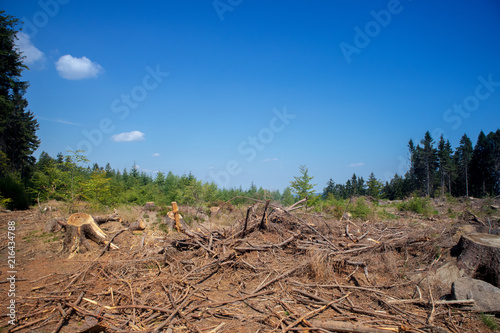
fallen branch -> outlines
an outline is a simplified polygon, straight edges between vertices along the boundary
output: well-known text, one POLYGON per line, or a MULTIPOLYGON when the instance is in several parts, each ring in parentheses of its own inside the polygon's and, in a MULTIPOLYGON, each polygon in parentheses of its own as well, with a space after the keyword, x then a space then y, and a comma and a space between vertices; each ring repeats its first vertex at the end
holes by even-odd
POLYGON ((265 288, 270 285, 277 281, 290 275, 301 269, 305 268, 308 264, 306 263, 292 269, 280 275, 264 284, 259 287, 255 290, 253 291, 253 295, 254 294, 265 288))
POLYGON ((304 315, 299 318, 282 330, 283 333, 285 333, 287 332, 295 326, 297 325, 304 320, 305 320, 314 316, 322 312, 327 308, 333 303, 336 301, 332 301, 318 309, 311 311, 308 313, 304 315))
POLYGON ((379 328, 371 327, 355 323, 344 322, 340 321, 323 321, 315 320, 310 323, 315 327, 321 328, 327 330, 336 332, 355 333, 386 333, 389 331, 399 332, 399 328, 388 328, 390 327, 379 328))
MULTIPOLYGON (((66 315, 60 320, 52 332, 53 333, 58 333, 59 331, 67 320, 69 319, 74 310, 72 307, 66 311, 66 315)), ((80 303, 83 298, 84 294, 84 292, 81 292, 80 296, 78 298, 72 305, 76 306, 80 303)))

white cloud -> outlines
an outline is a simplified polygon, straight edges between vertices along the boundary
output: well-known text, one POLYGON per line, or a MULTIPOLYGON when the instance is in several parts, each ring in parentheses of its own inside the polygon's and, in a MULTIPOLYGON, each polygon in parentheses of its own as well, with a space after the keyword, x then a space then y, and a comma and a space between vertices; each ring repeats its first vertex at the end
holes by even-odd
POLYGON ((44 53, 34 46, 30 40, 30 36, 22 32, 17 32, 17 36, 16 45, 25 57, 24 62, 25 64, 30 65, 44 61, 45 59, 44 53))
POLYGON ((365 165, 365 163, 361 162, 357 163, 353 163, 348 166, 350 167, 360 167, 365 165))
POLYGON ((278 161, 278 158, 274 157, 276 158, 267 158, 262 161, 266 163, 268 162, 277 161, 278 161))
POLYGON ((160 156, 160 153, 153 153, 152 155, 153 157, 157 157, 160 156))
POLYGON ((139 131, 133 131, 129 132, 126 132, 118 134, 112 136, 111 139, 112 140, 116 142, 128 142, 145 140, 144 136, 145 134, 139 131))
POLYGON ((61 57, 59 59, 55 64, 58 72, 61 77, 70 80, 77 80, 95 77, 104 72, 104 69, 98 64, 92 61, 86 57, 77 58, 72 56, 68 54, 61 57))

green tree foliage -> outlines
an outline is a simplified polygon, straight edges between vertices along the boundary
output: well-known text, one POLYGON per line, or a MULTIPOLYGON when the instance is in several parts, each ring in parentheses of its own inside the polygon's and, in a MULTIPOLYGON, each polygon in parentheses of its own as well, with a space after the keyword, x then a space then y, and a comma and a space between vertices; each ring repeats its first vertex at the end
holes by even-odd
POLYGON ((29 193, 25 190, 35 159, 32 155, 40 143, 36 135, 38 124, 31 111, 27 110, 28 103, 24 96, 28 87, 28 81, 21 81, 22 71, 28 67, 23 64, 23 56, 15 44, 18 20, 10 15, 6 15, 4 11, 0 11, 0 199, 5 206, 12 209, 23 209, 28 207, 31 201, 29 193))
POLYGON ((473 153, 472 143, 468 136, 464 134, 461 139, 458 147, 455 154, 456 158, 456 162, 459 172, 460 178, 459 176, 460 186, 458 186, 466 191, 459 194, 462 195, 469 196, 469 187, 470 169, 470 165, 472 158, 472 151, 473 153))
POLYGON ((313 189, 316 184, 312 184, 311 181, 314 177, 308 175, 308 169, 304 164, 299 167, 300 176, 295 176, 293 181, 290 182, 290 186, 293 193, 297 195, 301 199, 308 198, 312 198, 314 193, 313 189))
POLYGON ((376 178, 373 172, 372 172, 369 177, 367 183, 367 194, 371 196, 376 199, 379 199, 382 194, 383 187, 383 183, 376 178))
POLYGON ((430 196, 433 192, 433 181, 434 177, 437 167, 437 151, 434 147, 434 142, 429 131, 428 130, 425 134, 423 139, 421 140, 422 148, 417 147, 417 151, 418 159, 420 162, 420 169, 424 176, 424 183, 425 195, 430 196))
POLYGON ((482 130, 479 135, 473 151, 470 167, 471 173, 471 183, 474 196, 481 197, 488 195, 493 196, 495 195, 495 189, 498 182, 497 172, 495 170, 495 148, 495 143, 499 143, 496 139, 496 134, 492 132, 486 136, 482 130))
POLYGON ((285 207, 288 206, 292 205, 295 201, 291 190, 290 187, 286 187, 283 191, 283 193, 281 198, 281 202, 285 207))
POLYGON ((34 164, 35 160, 32 154, 38 147, 40 143, 36 135, 38 124, 32 112, 27 109, 28 103, 24 96, 29 85, 27 81, 21 81, 22 71, 28 67, 23 64, 23 56, 15 44, 16 35, 17 31, 15 30, 18 20, 11 16, 5 15, 5 11, 0 11, 0 106, 0 150, 1 154, 0 159, 7 164, 12 173, 19 172, 22 177, 27 177, 29 173, 29 168, 34 164))

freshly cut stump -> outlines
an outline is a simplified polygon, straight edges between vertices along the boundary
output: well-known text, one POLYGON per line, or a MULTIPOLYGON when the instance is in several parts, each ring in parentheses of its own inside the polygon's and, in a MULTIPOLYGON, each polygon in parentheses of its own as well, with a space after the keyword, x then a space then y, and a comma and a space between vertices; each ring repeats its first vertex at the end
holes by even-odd
MULTIPOLYGON (((91 215, 83 213, 77 213, 70 216, 67 222, 65 238, 63 244, 63 252, 69 252, 70 256, 76 253, 83 253, 91 249, 86 240, 89 239, 100 245, 108 243, 107 239, 108 239, 107 235, 103 232, 94 220, 91 215)), ((111 244, 111 248, 118 249, 117 245, 111 244)))
POLYGON ((491 284, 497 287, 500 287, 500 236, 496 235, 481 233, 472 233, 461 237, 456 248, 458 256, 457 261, 457 265, 460 269, 464 269, 466 274, 476 279, 482 280, 491 284))

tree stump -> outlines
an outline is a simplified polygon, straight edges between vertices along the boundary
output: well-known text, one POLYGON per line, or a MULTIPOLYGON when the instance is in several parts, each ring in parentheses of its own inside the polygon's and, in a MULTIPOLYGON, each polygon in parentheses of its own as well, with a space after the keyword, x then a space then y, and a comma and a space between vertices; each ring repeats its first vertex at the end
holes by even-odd
POLYGON ((491 284, 497 287, 500 287, 500 236, 496 235, 481 233, 472 233, 461 237, 455 249, 455 254, 458 255, 457 261, 457 265, 460 269, 464 269, 466 274, 476 279, 482 280, 491 284))
MULTIPOLYGON (((89 214, 81 213, 77 213, 70 216, 66 224, 66 229, 65 238, 63 244, 63 252, 69 252, 71 256, 76 253, 83 253, 91 249, 90 248, 87 239, 89 239, 100 245, 104 245, 108 244, 107 235, 102 231, 94 220, 89 214)), ((110 243, 110 247, 114 249, 119 249, 116 245, 110 243)))

